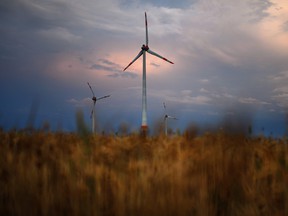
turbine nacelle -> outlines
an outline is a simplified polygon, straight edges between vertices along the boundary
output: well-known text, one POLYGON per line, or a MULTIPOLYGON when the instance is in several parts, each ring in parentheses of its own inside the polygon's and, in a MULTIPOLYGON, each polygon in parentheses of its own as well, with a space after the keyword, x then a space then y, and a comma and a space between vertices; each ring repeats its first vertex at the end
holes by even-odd
POLYGON ((178 120, 178 119, 172 116, 170 116, 166 114, 164 117, 164 120, 169 119, 171 119, 178 120))
POLYGON ((141 48, 143 51, 148 51, 149 49, 148 45, 143 44, 141 48))

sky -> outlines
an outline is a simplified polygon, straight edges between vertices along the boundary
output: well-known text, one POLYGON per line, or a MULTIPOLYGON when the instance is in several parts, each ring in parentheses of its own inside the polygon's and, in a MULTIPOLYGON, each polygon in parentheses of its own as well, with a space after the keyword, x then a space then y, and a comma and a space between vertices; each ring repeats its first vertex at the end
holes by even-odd
POLYGON ((29 124, 40 129, 46 121, 55 130, 73 131, 77 130, 76 113, 82 111, 87 127, 91 126, 92 94, 86 82, 90 83, 97 98, 109 94, 110 98, 96 102, 96 114, 98 131, 117 131, 120 124, 127 124, 133 130, 139 130, 141 123, 142 58, 140 58, 124 72, 122 71, 138 53, 145 42, 145 31, 144 12, 148 14, 149 48, 176 64, 172 65, 154 56, 147 54, 148 127, 152 128, 164 119, 163 101, 166 103, 167 113, 179 119, 169 121, 169 128, 183 130, 191 124, 204 125, 218 125, 227 119, 234 122, 249 121, 253 126, 254 133, 264 131, 276 136, 284 133, 288 124, 288 4, 287 0, 182 0, 178 1, 166 0, 104 0, 1 0, 0 7, 0 126, 6 130, 26 128, 29 124))

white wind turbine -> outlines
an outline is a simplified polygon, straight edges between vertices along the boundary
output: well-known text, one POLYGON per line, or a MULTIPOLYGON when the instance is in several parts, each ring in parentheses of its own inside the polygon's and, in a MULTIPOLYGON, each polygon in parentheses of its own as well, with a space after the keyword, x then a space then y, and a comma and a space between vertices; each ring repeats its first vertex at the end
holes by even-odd
POLYGON ((167 123, 168 119, 172 119, 176 120, 178 119, 172 116, 167 115, 166 106, 164 102, 163 103, 163 104, 165 112, 164 120, 165 126, 165 134, 167 137, 167 123))
POLYGON ((90 117, 92 120, 92 133, 95 133, 95 109, 96 101, 98 101, 105 98, 110 97, 110 95, 108 95, 98 98, 96 98, 91 86, 90 85, 88 81, 87 83, 93 95, 92 99, 93 101, 93 107, 91 112, 90 117))
POLYGON ((147 130, 148 130, 147 121, 147 103, 146 84, 146 52, 147 52, 168 62, 172 64, 174 64, 174 63, 156 53, 151 50, 148 45, 148 35, 147 16, 145 11, 145 18, 146 38, 146 44, 147 45, 143 44, 140 51, 137 56, 133 59, 133 61, 129 63, 129 65, 122 71, 124 71, 131 65, 142 55, 143 55, 143 69, 142 88, 142 123, 141 127, 142 133, 146 134, 147 130))

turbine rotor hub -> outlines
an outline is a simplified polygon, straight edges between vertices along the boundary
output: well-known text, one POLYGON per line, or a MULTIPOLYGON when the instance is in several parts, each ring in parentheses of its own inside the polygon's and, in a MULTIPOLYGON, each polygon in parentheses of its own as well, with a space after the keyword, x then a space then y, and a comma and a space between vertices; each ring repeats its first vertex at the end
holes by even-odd
POLYGON ((93 95, 92 99, 95 103, 96 101, 96 97, 94 96, 93 95))
POLYGON ((148 51, 149 49, 148 45, 143 44, 141 48, 143 50, 148 51))

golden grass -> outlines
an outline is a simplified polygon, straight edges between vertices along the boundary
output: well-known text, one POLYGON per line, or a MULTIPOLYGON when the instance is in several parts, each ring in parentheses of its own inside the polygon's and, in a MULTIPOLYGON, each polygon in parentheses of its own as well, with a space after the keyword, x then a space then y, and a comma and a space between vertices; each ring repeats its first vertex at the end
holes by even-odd
POLYGON ((0 215, 131 215, 288 215, 288 152, 286 140, 275 140, 261 137, 248 139, 240 135, 228 135, 222 132, 214 133, 208 133, 198 137, 192 136, 178 136, 167 138, 162 136, 142 138, 135 135, 123 137, 88 135, 84 138, 75 134, 35 132, 31 134, 15 132, 0 132, 0 215))

